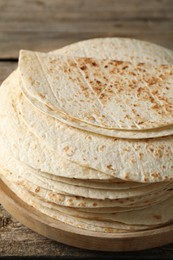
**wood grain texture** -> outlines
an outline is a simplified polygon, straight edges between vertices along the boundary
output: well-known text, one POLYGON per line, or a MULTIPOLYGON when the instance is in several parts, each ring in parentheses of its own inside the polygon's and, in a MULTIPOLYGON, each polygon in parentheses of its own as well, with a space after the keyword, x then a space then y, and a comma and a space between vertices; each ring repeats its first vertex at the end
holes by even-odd
POLYGON ((17 62, 0 62, 0 86, 2 82, 9 76, 11 72, 17 68, 17 62))
POLYGON ((173 41, 173 0, 151 0, 147 2, 140 0, 69 0, 18 0, 0 0, 0 8, 1 12, 0 19, 0 58, 16 58, 20 49, 28 49, 44 51, 52 50, 58 48, 76 41, 91 38, 108 36, 131 37, 149 41, 160 44, 166 47, 173 49, 172 43, 173 41))

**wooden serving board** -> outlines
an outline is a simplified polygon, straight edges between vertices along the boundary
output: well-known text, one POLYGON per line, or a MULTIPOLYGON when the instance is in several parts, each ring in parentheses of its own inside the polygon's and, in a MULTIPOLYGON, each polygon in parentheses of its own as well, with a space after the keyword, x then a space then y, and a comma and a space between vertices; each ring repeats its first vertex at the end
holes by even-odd
POLYGON ((89 231, 74 227, 56 220, 40 212, 34 208, 28 205, 13 193, 6 184, 5 185, 1 179, 0 182, 0 202, 6 210, 22 223, 31 229, 44 236, 59 242, 73 246, 92 250, 107 251, 130 251, 141 250, 156 247, 173 242, 173 223, 163 227, 148 231, 144 231, 129 233, 119 233, 115 234, 89 231))

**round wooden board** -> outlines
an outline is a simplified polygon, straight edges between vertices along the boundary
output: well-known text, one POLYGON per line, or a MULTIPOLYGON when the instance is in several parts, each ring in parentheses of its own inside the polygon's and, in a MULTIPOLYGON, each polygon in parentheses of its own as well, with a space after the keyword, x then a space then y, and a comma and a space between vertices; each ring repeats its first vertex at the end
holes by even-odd
POLYGON ((156 229, 148 231, 144 231, 129 233, 121 233, 113 234, 109 233, 93 232, 73 227, 69 225, 53 219, 46 215, 38 211, 34 208, 28 205, 24 202, 11 191, 8 186, 4 184, 2 180, 0 180, 0 202, 6 210, 23 224, 44 236, 59 242, 73 246, 86 249, 104 251, 130 251, 141 250, 156 247, 173 242, 173 223, 163 227, 156 229))

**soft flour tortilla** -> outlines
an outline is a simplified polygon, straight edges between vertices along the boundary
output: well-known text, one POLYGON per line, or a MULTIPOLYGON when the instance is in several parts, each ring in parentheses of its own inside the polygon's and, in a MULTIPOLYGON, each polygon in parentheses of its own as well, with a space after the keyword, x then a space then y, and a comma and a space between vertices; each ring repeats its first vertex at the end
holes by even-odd
MULTIPOLYGON (((22 185, 26 189, 34 193, 36 193, 44 199, 48 201, 53 202, 59 205, 74 207, 83 208, 101 208, 105 207, 105 208, 114 207, 118 206, 122 208, 123 212, 125 207, 129 207, 130 209, 134 208, 147 207, 165 200, 172 195, 172 183, 161 188, 162 189, 147 193, 140 196, 130 196, 126 198, 106 199, 101 199, 95 198, 97 199, 85 198, 87 197, 76 195, 78 196, 71 195, 66 192, 54 188, 54 186, 51 186, 38 178, 33 176, 31 172, 25 171, 25 175, 21 173, 20 169, 22 168, 18 167, 18 173, 9 170, 9 168, 4 168, 4 165, 1 165, 1 177, 5 177, 8 180, 13 183, 17 183, 18 185, 22 185)), ((11 166, 15 166, 12 163, 11 166)), ((102 212, 102 209, 99 210, 102 212)))
POLYGON ((112 59, 122 61, 139 62, 143 62, 147 63, 147 62, 158 65, 164 64, 167 65, 173 65, 173 51, 167 49, 158 45, 149 42, 128 38, 119 38, 113 37, 111 38, 98 38, 81 41, 72 44, 56 50, 55 50, 50 53, 61 55, 80 57, 80 56, 85 57, 91 57, 101 59, 112 59))
MULTIPOLYGON (((18 96, 20 99, 20 91, 17 86, 17 71, 3 84, 1 91, 1 99, 2 99, 0 112, 2 117, 1 122, 1 134, 7 141, 13 152, 18 159, 33 167, 42 171, 66 177, 102 179, 106 179, 104 173, 112 177, 130 181, 145 182, 153 182, 170 181, 173 177, 172 170, 173 166, 172 162, 173 146, 172 144, 173 140, 172 136, 154 139, 135 140, 129 140, 110 138, 94 134, 90 135, 86 132, 78 130, 63 124, 56 120, 41 113, 35 108, 30 105, 30 109, 22 113, 18 109, 18 96), (39 139, 34 137, 30 131, 32 131, 39 139), (85 168, 83 167, 88 167, 93 169, 85 168), (29 129, 24 125, 26 124, 29 129)), ((26 103, 23 108, 27 107, 26 103)))
POLYGON ((133 231, 150 229, 156 227, 154 226, 142 226, 128 225, 121 223, 106 221, 88 220, 90 219, 79 218, 75 217, 65 214, 57 209, 56 205, 53 204, 45 201, 40 200, 38 196, 37 195, 33 196, 33 194, 22 188, 22 186, 17 185, 13 183, 11 183, 4 178, 3 177, 3 181, 20 199, 22 196, 22 200, 29 205, 30 205, 35 208, 35 209, 52 218, 63 222, 64 223, 77 227, 84 229, 100 232, 110 233, 119 232, 128 232, 133 231))
MULTIPOLYGON (((11 176, 15 180, 16 176, 21 176, 26 179, 35 184, 44 188, 64 194, 72 195, 77 196, 81 196, 86 198, 99 199, 112 199, 127 198, 139 196, 144 196, 150 193, 157 191, 161 191, 166 188, 170 186, 170 183, 165 182, 161 183, 154 183, 149 185, 145 185, 141 187, 135 187, 123 189, 120 188, 116 189, 104 189, 87 187, 83 187, 71 184, 64 182, 56 182, 51 179, 46 179, 38 174, 40 173, 31 168, 23 164, 11 157, 7 150, 5 150, 5 145, 1 145, 3 146, 3 152, 0 148, 0 163, 6 168, 11 171, 11 176)), ((3 144, 2 139, 1 142, 3 144)))
MULTIPOLYGON (((138 215, 139 210, 148 209, 149 207, 153 207, 153 205, 158 204, 159 208, 159 204, 165 201, 173 195, 173 191, 171 190, 170 189, 172 188, 171 185, 169 190, 167 188, 167 195, 160 199, 160 201, 156 201, 152 204, 144 205, 140 205, 128 207, 117 207, 108 208, 110 207, 102 208, 80 208, 68 207, 68 206, 61 208, 63 206, 59 206, 59 204, 52 201, 49 197, 45 198, 45 193, 47 192, 48 194, 49 190, 43 188, 38 186, 36 186, 31 183, 24 180, 21 178, 12 179, 12 175, 6 173, 4 176, 6 180, 10 181, 14 184, 24 188, 33 194, 33 196, 38 196, 41 200, 46 201, 52 203, 58 207, 60 211, 61 211, 70 215, 77 216, 75 217, 80 217, 90 219, 104 220, 111 221, 117 221, 113 218, 117 215, 114 213, 124 212, 132 214, 132 211, 136 211, 138 215), (108 213, 110 214, 111 213, 113 215, 108 215, 108 213)), ((66 194, 63 195, 66 196, 66 194)))
MULTIPOLYGON (((145 130, 162 127, 173 124, 172 109, 171 105, 173 84, 173 66, 148 64, 142 63, 134 64, 130 62, 126 62, 110 60, 103 60, 85 57, 75 57, 62 56, 54 54, 41 53, 28 51, 21 51, 19 58, 19 72, 25 89, 27 93, 46 105, 54 111, 62 112, 71 118, 83 122, 105 128, 111 128, 127 130, 145 130)), ((58 113, 57 118, 60 119, 58 113)))
MULTIPOLYGON (((139 230, 143 225, 146 229, 146 226, 150 226, 151 224, 151 227, 158 225, 162 225, 172 221, 173 216, 172 215, 173 208, 172 207, 172 197, 167 200, 163 202, 158 205, 153 206, 143 210, 127 212, 122 213, 110 214, 106 214, 109 219, 110 223, 109 225, 117 225, 117 221, 119 224, 123 224, 131 226, 132 229, 138 226, 139 224, 139 230)), ((77 211, 62 207, 56 207, 56 205, 51 204, 38 199, 37 195, 32 194, 27 193, 25 189, 22 189, 20 185, 16 185, 10 183, 4 179, 3 180, 18 196, 23 198, 24 196, 24 201, 40 210, 40 212, 44 204, 43 203, 47 204, 48 207, 53 209, 56 210, 56 209, 61 210, 60 212, 64 213, 67 217, 71 214, 77 215, 77 219, 78 217, 79 219, 79 212, 75 213, 77 211), (38 203, 36 203, 35 205, 36 199, 38 203)), ((101 225, 105 225, 105 220, 98 221, 96 215, 95 217, 96 214, 93 215, 93 219, 89 220, 94 221, 93 224, 101 225)), ((82 216, 80 216, 80 220, 83 221, 89 221, 88 219, 88 218, 83 218, 83 214, 81 213, 80 213, 82 216)), ((54 211, 57 213, 57 219, 59 214, 59 212, 54 211)), ((47 208, 47 213, 48 215, 49 211, 47 208)), ((89 214, 85 214, 89 217, 89 214)), ((92 216, 92 214, 91 213, 90 216, 92 216)), ((105 214, 104 217, 106 217, 105 214)))
POLYGON ((118 183, 115 179, 115 181, 111 180, 112 181, 105 181, 107 180, 101 182, 96 180, 86 180, 67 178, 57 176, 43 172, 39 172, 39 176, 40 176, 48 180, 50 179, 54 181, 55 183, 58 182, 62 182, 78 186, 83 187, 87 187, 99 189, 112 190, 123 190, 140 187, 145 187, 150 184, 141 183, 135 182, 127 182, 119 181, 118 179, 118 183))
POLYGON ((129 131, 123 129, 119 130, 115 129, 109 129, 97 127, 92 125, 88 125, 84 122, 80 123, 75 119, 72 120, 68 118, 65 114, 58 112, 51 108, 47 105, 46 106, 41 102, 32 96, 28 94, 27 90, 23 87, 23 84, 21 80, 20 80, 18 84, 19 84, 20 88, 27 99, 38 109, 48 115, 52 117, 57 119, 63 123, 76 128, 90 132, 98 134, 100 134, 111 137, 121 138, 136 139, 149 138, 167 136, 172 134, 173 132, 173 126, 169 125, 165 127, 161 127, 152 129, 144 130, 138 129, 138 132, 137 130, 129 131), (57 116, 57 113, 60 114, 60 117, 57 116))
MULTIPOLYGON (((1 117, 0 131, 1 133, 0 138, 5 141, 5 143, 11 151, 15 158, 20 160, 31 166, 36 169, 51 173, 55 175, 74 178, 85 179, 112 179, 113 177, 89 168, 81 166, 68 160, 62 158, 61 153, 58 153, 48 148, 26 128, 24 124, 21 124, 17 115, 15 106, 13 106, 12 102, 15 101, 15 95, 20 93, 20 90, 14 87, 16 79, 16 72, 14 72, 2 85, 0 89, 0 119, 1 117)), ((3 149, 2 145, 0 149, 3 149)))
MULTIPOLYGON (((139 75, 139 80, 140 84, 135 84, 137 77, 136 75, 131 86, 130 83, 130 78, 128 74, 129 83, 131 94, 126 92, 128 84, 126 79, 127 77, 126 73, 129 68, 122 71, 125 75, 125 83, 121 89, 121 95, 118 95, 118 99, 117 102, 112 102, 108 99, 112 98, 112 92, 119 91, 120 86, 119 85, 113 90, 103 84, 107 92, 104 98, 105 100, 103 103, 103 97, 94 109, 92 107, 92 113, 89 113, 89 120, 94 121, 94 125, 96 126, 98 120, 107 120, 111 123, 114 118, 116 123, 119 122, 118 128, 122 128, 120 124, 128 124, 126 131, 129 126, 134 130, 145 129, 145 118, 147 115, 147 124, 151 123, 151 128, 161 126, 162 121, 164 126, 163 110, 162 110, 165 104, 167 112, 164 111, 164 115, 170 112, 170 105, 165 103, 169 100, 161 99, 161 91, 156 99, 157 93, 154 89, 158 83, 157 90, 159 85, 160 88, 163 82, 163 78, 159 81, 157 76, 157 83, 154 79, 156 76, 156 71, 153 70, 158 70, 158 64, 165 64, 172 65, 173 56, 172 52, 161 47, 142 42, 125 39, 123 45, 123 39, 116 39, 105 39, 105 48, 100 48, 103 44, 103 39, 100 40, 100 46, 99 44, 99 40, 88 41, 81 43, 81 49, 80 47, 80 43, 76 44, 78 47, 79 56, 86 56, 88 51, 91 55, 90 57, 94 57, 98 58, 98 50, 100 50, 101 55, 105 55, 105 58, 109 58, 110 52, 109 53, 110 47, 114 59, 119 59, 128 61, 133 59, 133 62, 148 62, 152 63, 152 70, 151 65, 140 64, 139 69, 132 68, 131 76, 134 72, 139 75), (103 117, 98 116, 97 106, 104 106, 108 103, 108 109, 115 105, 120 107, 112 110, 117 112, 112 118, 111 111, 104 112, 101 108, 101 113, 103 112, 103 117), (144 83, 145 88, 142 87, 142 81, 147 79, 147 85, 151 84, 151 89, 148 89, 144 83), (162 120, 158 119, 158 125, 154 126, 155 119, 157 122, 157 112, 162 118, 162 120), (140 92, 136 90, 136 87, 132 88, 132 84, 138 85, 140 92), (137 98, 137 106, 135 105, 132 109, 132 103, 135 102, 135 98, 137 98), (125 120, 119 120, 125 112, 126 116, 125 120), (127 93, 128 99, 125 105, 124 101, 127 93), (146 116, 141 116, 140 121, 139 118, 142 112, 146 116), (146 107, 142 107, 144 103, 143 104, 144 98, 146 107), (153 113, 154 118, 148 118, 153 113), (131 101, 129 94, 134 97, 131 101), (90 46, 95 46, 92 48, 90 53, 90 46), (149 103, 153 103, 149 109, 149 103), (130 107, 128 108, 128 102, 130 102, 130 107), (132 91, 136 91, 134 96, 132 91), (157 64, 157 69, 155 68, 155 64, 157 64), (152 77, 148 75, 153 73, 152 77), (148 108, 150 113, 146 112, 148 108), (135 120, 139 122, 136 125, 135 120), (127 42, 129 42, 129 46, 127 46, 127 42), (145 77, 141 76, 145 73, 145 77), (122 96, 124 100, 120 100, 122 96), (93 113, 97 113, 96 117, 93 113)), ((70 46, 68 50, 64 51, 61 48, 59 51, 48 54, 42 54, 29 52, 25 55, 24 51, 21 57, 21 72, 27 83, 27 88, 31 87, 34 92, 30 96, 34 104, 44 111, 56 117, 56 110, 52 107, 54 111, 50 110, 51 106, 50 102, 46 102, 48 106, 44 106, 45 100, 51 95, 51 99, 56 107, 57 103, 64 108, 66 105, 70 105, 70 109, 71 113, 79 112, 79 116, 83 116, 79 108, 74 110, 74 106, 79 106, 84 108, 84 112, 83 119, 86 115, 85 106, 85 99, 87 103, 87 112, 89 109, 89 105, 92 98, 91 106, 93 106, 97 100, 94 102, 96 93, 100 98, 101 93, 103 94, 102 88, 97 83, 102 84, 106 79, 106 85, 108 81, 105 77, 106 73, 104 67, 112 73, 112 64, 110 70, 108 65, 103 64, 102 68, 104 73, 100 73, 96 66, 92 65, 90 73, 88 74, 88 65, 90 68, 90 63, 96 64, 100 61, 94 61, 83 58, 77 58, 75 63, 73 58, 59 57, 60 53, 67 55, 76 55, 75 44, 72 49, 70 46), (73 82, 72 86, 75 87, 74 80, 75 75, 80 75, 79 76, 83 79, 78 79, 78 91, 85 90, 83 99, 76 96, 77 91, 74 91, 70 96, 69 92, 71 89, 69 86, 71 79, 73 82), (56 94, 52 87, 49 96, 47 92, 54 83, 56 88, 60 88, 62 84, 57 84, 55 80, 63 81, 63 91, 58 90, 58 100, 56 100, 56 94), (84 79, 88 75, 91 77, 90 85, 94 84, 92 91, 90 87, 88 91, 88 89, 89 85, 83 83, 84 79), (32 99, 36 93, 34 91, 42 91, 42 86, 46 87, 45 92, 40 93, 37 100, 32 99), (58 67, 62 62, 64 58, 66 68, 59 68, 55 73, 55 78, 53 74, 56 69, 56 63, 58 67), (70 98, 74 93, 74 97, 72 101, 74 105, 72 110, 71 107, 70 98), (75 73, 75 66, 76 62, 85 64, 80 64, 76 69, 76 74, 75 73), (66 75, 68 78, 68 85, 64 84, 66 75), (52 67, 45 69, 44 67, 44 63, 46 67, 48 64, 52 67), (40 72, 40 78, 34 79, 34 72, 37 78, 40 72), (42 99, 43 103, 39 105, 37 101, 42 99), (72 65, 72 70, 68 68, 68 63, 72 65), (79 74, 79 69, 85 67, 86 67, 85 71, 81 70, 79 74), (67 93, 69 96, 63 97, 61 96, 67 93), (82 89, 81 84, 87 85, 82 89), (56 57, 60 59, 60 62, 56 61, 56 57), (40 84, 43 78, 44 84, 40 84), (68 100, 65 105, 62 103, 68 100), (96 74, 92 73, 96 69, 96 74), (58 73, 60 73, 61 77, 58 77, 58 73), (67 92, 65 90, 66 86, 68 88, 67 92), (69 63, 68 59, 72 59, 69 63), (89 90, 92 94, 88 94, 89 90), (33 65, 30 67, 30 62, 33 65), (28 68, 27 68, 27 60, 28 62, 28 68), (63 73, 59 70, 62 69, 63 73)), ((161 136, 168 134, 168 131, 172 132, 172 128, 167 129, 169 130, 160 129, 156 132, 150 131, 138 133, 134 131, 131 133, 124 131, 116 132, 115 136, 121 137, 136 138, 152 137, 160 135, 161 136)), ((118 78, 118 74, 122 75, 118 79, 119 84, 120 83, 120 79, 123 74, 120 71, 122 67, 131 67, 122 63, 118 63, 118 68, 114 76, 118 78)), ((166 75, 171 79, 165 66, 163 66, 159 74, 166 79, 166 75), (166 74, 164 76, 164 70, 166 74)), ((104 134, 104 129, 97 129, 96 132, 104 134)), ((87 124, 81 126, 82 129, 89 130, 87 124)), ((65 122, 69 124, 68 119, 60 115, 65 122)), ((109 82, 111 81, 116 82, 113 78, 109 76, 109 82)), ((79 126, 76 120, 71 123, 79 126)), ((111 131, 109 135, 115 135, 111 131)), ((137 65, 131 64, 132 67, 137 65)), ((169 116, 165 118, 168 120, 169 116)), ((117 94, 114 99, 117 98, 117 94)), ((95 129, 89 129, 92 131, 95 129)))
POLYGON ((84 166, 88 166, 102 172, 121 179, 140 182, 156 182, 170 180, 173 178, 172 170, 173 166, 172 162, 173 148, 173 140, 172 136, 152 139, 133 140, 109 138, 104 136, 93 134, 92 135, 84 131, 81 131, 61 123, 57 120, 42 113, 37 109, 22 95, 18 98, 16 95, 17 105, 17 109, 19 116, 30 130, 48 147, 60 153, 64 157, 84 166))

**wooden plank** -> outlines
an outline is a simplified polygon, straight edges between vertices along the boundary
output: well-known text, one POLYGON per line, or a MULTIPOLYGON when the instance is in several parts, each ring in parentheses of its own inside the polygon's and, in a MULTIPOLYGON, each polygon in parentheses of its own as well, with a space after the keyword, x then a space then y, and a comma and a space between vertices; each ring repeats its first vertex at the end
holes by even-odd
MULTIPOLYGON (((67 34, 63 32, 62 33, 54 32, 28 33, 23 32, 19 33, 1 33, 0 36, 1 47, 0 50, 0 58, 17 58, 19 53, 19 49, 25 49, 41 51, 47 51, 54 50, 77 41, 91 38, 104 37, 129 37, 149 41, 166 47, 173 50, 173 44, 172 46, 173 39, 173 35, 171 31, 164 33, 164 29, 158 33, 156 33, 154 28, 149 30, 151 32, 141 32, 142 29, 140 27, 135 33, 134 29, 127 31, 129 32, 123 31, 123 28, 127 26, 123 25, 121 28, 117 27, 112 32, 108 30, 108 32, 106 33, 96 31, 91 33, 89 32, 69 33, 67 34)), ((148 25, 143 24, 144 29, 148 25)), ((172 26, 173 29, 173 23, 172 26)))
POLYGON ((34 1, 18 0, 14 1, 10 0, 0 0, 0 6, 1 13, 0 20, 0 58, 5 58, 18 57, 18 53, 20 49, 28 49, 44 51, 52 50, 76 41, 89 38, 110 36, 127 37, 132 37, 157 43, 169 48, 173 49, 173 35, 172 31, 173 25, 173 0, 151 0, 148 6, 145 1, 131 0, 110 0, 106 1, 102 0, 78 0, 74 1, 70 0, 49 1, 43 0, 34 1))
MULTIPOLYGON (((5 20, 13 26, 12 23, 16 21, 22 21, 27 24, 28 20, 34 23, 39 22, 49 23, 50 21, 69 20, 80 20, 78 19, 87 20, 111 20, 118 19, 116 20, 129 19, 172 19, 172 15, 173 9, 172 0, 150 0, 149 4, 146 4, 146 2, 137 0, 105 0, 64 0, 57 0, 59 1, 51 0, 35 0, 37 1, 29 0, 7 0, 1 0, 0 4, 1 14, 0 21, 5 20), (8 20, 10 16, 11 21, 8 20)), ((17 29, 15 25, 10 30, 17 29)))
POLYGON ((1 84, 5 79, 13 70, 17 68, 17 62, 0 62, 0 86, 1 84))

